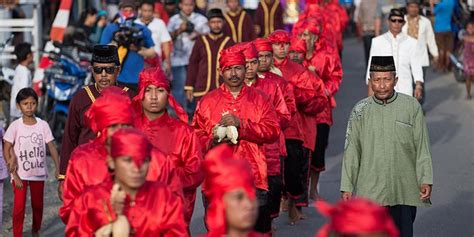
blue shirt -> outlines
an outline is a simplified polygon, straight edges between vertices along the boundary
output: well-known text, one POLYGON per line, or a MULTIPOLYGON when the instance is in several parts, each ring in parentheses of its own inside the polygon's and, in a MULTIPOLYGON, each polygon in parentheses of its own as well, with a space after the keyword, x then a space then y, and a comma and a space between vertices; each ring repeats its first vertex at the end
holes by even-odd
POLYGON ((434 8, 435 19, 434 24, 434 31, 437 32, 450 32, 451 30, 451 20, 455 5, 455 1, 453 0, 441 0, 434 8))
MULTIPOLYGON (((144 66, 144 58, 136 52, 129 50, 125 59, 122 63, 121 67, 121 71, 117 79, 120 82, 130 84, 138 84, 138 77, 144 66)), ((107 25, 103 32, 100 42, 100 44, 108 44, 112 42, 114 33, 119 30, 119 24, 115 23, 110 23, 112 24, 107 25)), ((147 27, 139 24, 135 24, 134 26, 143 31, 143 36, 144 48, 150 48, 154 46, 153 39, 152 41, 151 33, 147 27)))

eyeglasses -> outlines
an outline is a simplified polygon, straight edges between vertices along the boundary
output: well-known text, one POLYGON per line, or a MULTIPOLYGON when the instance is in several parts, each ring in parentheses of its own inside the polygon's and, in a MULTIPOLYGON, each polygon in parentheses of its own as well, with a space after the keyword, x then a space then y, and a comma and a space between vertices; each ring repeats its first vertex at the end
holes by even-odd
POLYGON ((117 67, 116 66, 104 67, 99 67, 93 66, 95 67, 92 67, 94 73, 96 74, 100 74, 105 70, 106 73, 109 74, 113 74, 115 71, 117 67))
POLYGON ((391 19, 389 20, 393 23, 400 23, 401 24, 405 22, 405 20, 403 19, 391 19))

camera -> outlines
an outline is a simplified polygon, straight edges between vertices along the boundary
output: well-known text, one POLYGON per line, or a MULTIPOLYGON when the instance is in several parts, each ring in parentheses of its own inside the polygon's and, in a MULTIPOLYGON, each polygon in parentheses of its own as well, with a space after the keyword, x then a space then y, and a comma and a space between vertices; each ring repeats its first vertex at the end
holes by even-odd
POLYGON ((134 24, 132 20, 128 20, 123 23, 119 25, 119 29, 116 33, 115 31, 113 39, 117 44, 119 46, 123 46, 128 48, 132 44, 139 48, 143 47, 144 43, 144 38, 142 30, 141 30, 137 27, 135 27, 135 22, 134 24))
POLYGON ((192 33, 194 30, 195 26, 192 22, 188 21, 186 23, 186 28, 185 32, 188 33, 192 33))

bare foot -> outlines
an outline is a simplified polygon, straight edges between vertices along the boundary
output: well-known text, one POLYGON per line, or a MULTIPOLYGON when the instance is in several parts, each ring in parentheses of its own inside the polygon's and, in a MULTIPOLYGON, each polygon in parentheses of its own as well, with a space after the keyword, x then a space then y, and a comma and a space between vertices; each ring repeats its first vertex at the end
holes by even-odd
POLYGON ((301 220, 300 219, 300 216, 298 211, 293 200, 288 200, 288 211, 289 221, 289 225, 295 225, 297 221, 301 220))
POLYGON ((287 212, 288 210, 288 199, 283 198, 281 199, 280 212, 287 212))
POLYGON ((303 220, 307 219, 307 216, 303 213, 302 208, 303 207, 298 207, 296 208, 299 219, 299 220, 303 220))

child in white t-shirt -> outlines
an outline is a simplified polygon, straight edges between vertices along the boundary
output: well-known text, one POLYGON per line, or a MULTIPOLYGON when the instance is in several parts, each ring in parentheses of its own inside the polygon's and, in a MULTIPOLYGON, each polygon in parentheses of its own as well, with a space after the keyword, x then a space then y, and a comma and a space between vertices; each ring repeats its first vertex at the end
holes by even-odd
POLYGON ((38 236, 41 226, 43 211, 44 183, 48 176, 46 160, 46 143, 56 168, 56 177, 58 173, 59 159, 57 150, 53 141, 54 139, 50 128, 47 122, 35 117, 36 110, 38 101, 38 97, 32 88, 23 88, 18 93, 16 99, 17 105, 23 116, 11 123, 6 132, 3 138, 4 142, 4 149, 3 153, 9 170, 13 178, 12 182, 14 195, 13 218, 13 236, 23 236, 23 227, 27 189, 30 188, 31 200, 31 204, 33 211, 33 219, 32 236, 38 236))
MULTIPOLYGON (((3 195, 4 181, 8 176, 8 169, 5 162, 3 158, 3 150, 1 145, 0 147, 0 233, 2 233, 3 207, 3 195)), ((0 139, 4 140, 3 139, 4 131, 3 126, 4 125, 0 123, 0 139)))
POLYGON ((16 119, 21 117, 21 111, 17 108, 16 104, 16 98, 17 94, 21 89, 32 86, 32 77, 30 71, 27 66, 33 62, 33 54, 31 50, 31 44, 27 43, 21 43, 16 45, 14 51, 15 56, 16 54, 18 64, 15 70, 15 75, 13 79, 13 83, 11 91, 10 106, 10 122, 16 119))

